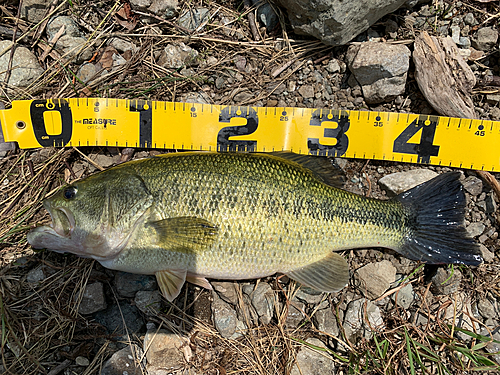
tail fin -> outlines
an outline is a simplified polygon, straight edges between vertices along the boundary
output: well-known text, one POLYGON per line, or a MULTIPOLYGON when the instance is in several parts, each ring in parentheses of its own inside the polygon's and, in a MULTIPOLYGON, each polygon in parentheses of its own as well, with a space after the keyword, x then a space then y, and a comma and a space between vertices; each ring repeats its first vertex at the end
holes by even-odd
POLYGON ((465 198, 462 185, 459 180, 460 172, 453 172, 440 175, 429 181, 413 188, 401 194, 394 198, 402 203, 408 210, 408 225, 410 231, 403 246, 397 251, 402 255, 410 259, 421 261, 430 264, 446 264, 457 263, 469 265, 478 265, 482 262, 479 247, 468 235, 463 225, 464 218, 465 198))

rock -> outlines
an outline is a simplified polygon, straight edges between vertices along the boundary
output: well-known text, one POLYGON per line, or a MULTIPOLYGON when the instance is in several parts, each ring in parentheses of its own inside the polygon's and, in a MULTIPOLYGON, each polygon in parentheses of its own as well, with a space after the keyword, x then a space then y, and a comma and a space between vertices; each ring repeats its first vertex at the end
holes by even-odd
POLYGON ((231 338, 235 334, 237 326, 237 315, 235 310, 228 303, 224 301, 214 292, 213 295, 214 300, 211 305, 212 311, 212 319, 217 330, 218 330, 222 337, 227 338, 231 338))
POLYGON ((81 302, 78 308, 78 312, 81 314, 89 314, 106 309, 107 305, 104 293, 103 284, 99 282, 95 282, 86 286, 81 302))
POLYGON ((339 329, 337 319, 330 306, 325 309, 319 310, 315 313, 314 318, 316 322, 318 330, 326 333, 332 336, 337 337, 339 334, 339 329))
POLYGON ((356 270, 354 274, 354 277, 361 292, 368 298, 372 300, 376 299, 381 296, 384 292, 388 290, 392 283, 394 283, 396 275, 396 269, 389 260, 385 260, 375 263, 370 263, 356 270))
POLYGON ((394 99, 396 96, 404 94, 407 75, 409 67, 410 50, 405 45, 392 45, 384 43, 367 42, 360 45, 354 45, 349 47, 346 58, 349 68, 362 88, 365 101, 370 104, 380 103, 386 101, 394 99))
POLYGON ((179 26, 183 27, 191 31, 195 31, 203 24, 209 22, 210 14, 209 9, 201 7, 202 8, 197 8, 191 9, 184 13, 179 17, 178 22, 179 26))
POLYGON ((32 23, 37 23, 41 21, 45 16, 48 9, 52 1, 50 0, 24 0, 20 3, 21 7, 20 13, 20 17, 25 20, 32 23))
POLYGON ((88 83, 89 82, 96 77, 99 72, 99 70, 94 64, 90 63, 83 63, 80 67, 76 75, 79 80, 80 80, 84 83, 88 83))
POLYGON ((469 225, 466 229, 470 237, 476 237, 481 235, 484 231, 486 227, 485 226, 482 222, 474 222, 469 225))
POLYGON ((212 282, 211 284, 213 288, 217 293, 220 298, 229 303, 235 306, 238 304, 238 292, 236 283, 232 282, 212 282))
POLYGON ((133 43, 123 39, 119 38, 111 38, 109 42, 109 45, 116 49, 118 52, 123 53, 130 51, 132 52, 136 52, 139 48, 133 43))
POLYGON ((490 318, 492 319, 497 317, 497 313, 496 313, 494 304, 487 298, 481 297, 478 301, 477 303, 477 307, 480 314, 486 319, 490 318))
POLYGON ((259 322, 264 325, 270 323, 274 315, 275 299, 274 291, 272 289, 270 285, 264 282, 259 282, 251 295, 251 301, 256 311, 259 316, 259 322))
POLYGON ((44 268, 43 266, 39 266, 29 271, 26 277, 26 281, 30 283, 37 283, 45 279, 45 275, 44 268))
POLYGON ((290 328, 296 328, 301 323, 305 316, 304 312, 305 310, 305 304, 301 302, 297 301, 293 301, 289 306, 287 315, 285 323, 286 326, 290 328))
POLYGON ((113 304, 106 309, 95 313, 94 318, 96 322, 102 325, 107 329, 108 333, 116 333, 120 335, 125 334, 126 332, 124 325, 126 325, 128 333, 131 334, 139 332, 144 325, 144 321, 139 310, 136 306, 132 306, 128 303, 124 301, 120 301, 119 305, 113 304))
POLYGON ((209 96, 205 92, 201 91, 197 92, 190 92, 183 96, 181 101, 187 103, 192 103, 211 104, 211 101, 212 102, 209 96))
POLYGON ((118 293, 120 297, 132 298, 135 296, 136 292, 140 290, 144 290, 151 291, 157 288, 156 280, 154 276, 146 275, 132 274, 124 272, 119 271, 115 273, 114 284, 118 293))
MULTIPOLYGON (((27 47, 17 46, 12 59, 11 74, 8 81, 8 85, 13 88, 21 88, 29 86, 35 81, 44 73, 44 69, 40 65, 37 58, 27 47)), ((6 51, 0 57, 0 82, 4 82, 10 58, 11 50, 4 51, 12 45, 12 41, 0 41, 0 53, 6 51)), ((13 90, 9 89, 10 93, 13 90)))
POLYGON ((432 292, 437 295, 449 295, 458 291, 459 286, 462 279, 462 274, 457 267, 453 268, 453 274, 451 268, 446 268, 440 267, 432 278, 432 292))
MULTIPOLYGON (((500 351, 500 332, 494 329, 492 333, 492 329, 488 330, 484 327, 480 332, 480 334, 486 337, 491 338, 496 341, 493 341, 489 343, 489 344, 485 346, 486 351, 490 353, 499 353, 500 351)), ((500 354, 496 354, 492 356, 493 360, 500 364, 500 354)))
POLYGON ((47 27, 47 34, 50 41, 60 29, 64 25, 64 32, 60 38, 59 38, 54 46, 55 49, 63 55, 75 56, 77 64, 80 64, 92 57, 92 52, 89 48, 85 48, 80 52, 81 48, 87 43, 87 39, 83 37, 76 23, 71 16, 58 16, 49 20, 47 27))
MULTIPOLYGON (((452 304, 447 307, 444 314, 443 320, 449 324, 453 324, 457 327, 472 332, 477 332, 479 328, 479 323, 472 321, 470 316, 472 311, 470 300, 470 297, 463 292, 461 292, 454 296, 451 297, 452 304)), ((457 331, 456 334, 459 338, 465 341, 469 342, 473 339, 471 336, 461 332, 457 331)))
POLYGON ((166 68, 177 69, 181 68, 185 66, 192 66, 198 64, 198 52, 190 47, 185 45, 182 41, 177 44, 169 44, 165 47, 158 60, 158 64, 166 68))
POLYGON ((82 366, 85 367, 89 366, 90 362, 86 357, 79 356, 75 358, 75 362, 78 366, 82 366))
MULTIPOLYGON (((296 357, 296 361, 289 375, 308 375, 323 374, 321 375, 335 374, 335 362, 326 356, 321 352, 310 347, 304 344, 301 347, 296 357)), ((325 344, 317 338, 309 338, 304 341, 316 347, 324 348, 325 344)))
POLYGON ((329 73, 336 73, 341 71, 341 68, 338 60, 336 59, 331 59, 325 68, 329 73))
POLYGON ((466 25, 473 26, 477 25, 477 22, 474 16, 474 14, 469 12, 464 17, 464 22, 466 25))
POLYGON ((426 169, 415 169, 405 172, 399 172, 390 174, 385 176, 378 181, 380 187, 388 192, 388 194, 392 196, 397 195, 414 187, 430 180, 438 175, 436 172, 426 169))
POLYGON ((314 87, 311 85, 304 85, 300 87, 298 91, 300 95, 304 98, 313 98, 315 93, 314 92, 314 87))
POLYGON ((159 290, 150 291, 146 291, 138 290, 135 295, 134 302, 138 309, 142 312, 147 315, 155 315, 160 312, 161 302, 161 295, 159 290))
POLYGON ((106 361, 101 370, 100 375, 142 375, 143 372, 142 367, 140 362, 139 362, 143 355, 142 349, 136 345, 132 343, 132 348, 128 346, 114 353, 111 358, 106 361))
POLYGON ((373 334, 370 326, 374 329, 378 330, 383 329, 384 324, 379 307, 372 302, 366 299, 359 299, 349 303, 344 318, 343 327, 348 340, 354 344, 359 339, 363 337, 366 339, 370 339, 373 334))
POLYGON ((400 7, 406 0, 389 0, 391 1, 377 0, 368 1, 360 0, 347 1, 339 0, 322 0, 319 2, 311 0, 279 0, 278 3, 287 9, 288 16, 295 33, 300 34, 311 35, 319 39, 326 44, 336 46, 343 45, 350 41, 359 34, 366 30, 379 19, 385 15, 392 12, 400 7))
POLYGON ((173 18, 177 14, 178 4, 178 0, 131 0, 130 2, 133 8, 139 11, 145 12, 149 12, 162 18, 167 18, 165 19, 173 18))
MULTIPOLYGON (((408 309, 415 299, 416 294, 415 293, 413 289, 412 284, 407 284, 398 291, 395 293, 391 295, 391 298, 396 304, 404 309, 408 309)), ((400 275, 400 276, 400 281, 404 280, 402 275, 400 275)))
POLYGON ((495 254, 490 251, 489 251, 487 247, 482 244, 479 244, 482 258, 485 262, 490 263, 493 261, 495 254))
POLYGON ((59 31, 62 26, 64 26, 64 32, 62 35, 74 37, 81 37, 82 35, 80 31, 78 26, 72 17, 66 16, 58 16, 51 18, 47 24, 46 30, 47 34, 49 40, 53 39, 54 37, 59 31))
POLYGON ((460 43, 460 27, 456 25, 452 25, 450 29, 451 29, 452 39, 457 45, 460 43))
POLYGON ((308 304, 315 305, 321 302, 323 298, 324 294, 325 293, 312 289, 312 288, 301 285, 301 286, 295 295, 295 297, 303 302, 308 304))
POLYGON ((490 193, 486 196, 485 200, 486 206, 486 213, 492 214, 492 213, 496 212, 497 208, 497 205, 495 199, 494 193, 490 193))
POLYGON ((184 366, 185 362, 185 358, 183 352, 183 348, 189 347, 189 343, 187 339, 184 339, 173 333, 167 330, 162 329, 160 330, 148 330, 145 336, 143 348, 146 352, 147 368, 149 373, 152 369, 162 369, 170 371, 176 370, 184 366))
POLYGON ((463 183, 463 186, 466 191, 470 194, 474 196, 481 194, 483 187, 482 180, 474 176, 468 176, 463 183))
POLYGON ((496 28, 490 27, 485 27, 479 29, 476 34, 475 38, 472 39, 472 45, 475 49, 483 51, 487 51, 495 47, 498 40, 498 32, 496 28))

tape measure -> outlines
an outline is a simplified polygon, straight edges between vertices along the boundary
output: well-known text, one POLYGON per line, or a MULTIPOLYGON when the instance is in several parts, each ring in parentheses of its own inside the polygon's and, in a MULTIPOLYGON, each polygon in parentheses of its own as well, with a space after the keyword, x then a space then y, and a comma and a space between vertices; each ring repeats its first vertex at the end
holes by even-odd
POLYGON ((11 109, 0 111, 0 121, 6 143, 15 140, 21 148, 76 146, 106 146, 221 151, 265 152, 285 150, 303 154, 396 161, 495 171, 500 171, 500 122, 496 121, 461 119, 435 116, 365 111, 351 111, 286 107, 274 108, 239 106, 228 106, 136 100, 93 98, 74 99, 62 99, 13 101, 11 109))

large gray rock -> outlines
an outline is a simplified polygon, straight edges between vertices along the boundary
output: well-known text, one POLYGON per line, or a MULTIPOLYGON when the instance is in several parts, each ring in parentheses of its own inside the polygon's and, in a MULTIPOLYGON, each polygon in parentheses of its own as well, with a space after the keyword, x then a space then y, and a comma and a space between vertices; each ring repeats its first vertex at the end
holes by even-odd
POLYGON ((142 351, 143 350, 133 343, 132 348, 128 346, 114 353, 111 358, 107 360, 101 370, 100 375, 122 375, 126 374, 131 375, 139 375, 143 373, 142 367, 140 362, 139 362, 143 355, 142 351))
POLYGON ((161 329, 163 330, 151 330, 146 333, 144 340, 144 348, 146 351, 146 356, 148 371, 152 369, 162 369, 170 371, 176 370, 184 366, 185 360, 183 349, 189 347, 188 341, 169 331, 161 329))
POLYGON ((354 342, 361 338, 369 339, 373 336, 372 328, 380 330, 384 327, 384 324, 380 309, 372 302, 366 299, 359 299, 349 303, 344 318, 344 323, 343 325, 345 333, 349 341, 354 342))
POLYGON ((436 172, 426 169, 417 169, 404 172, 399 172, 384 176, 378 182, 381 188, 387 191, 390 196, 394 196, 410 189, 418 185, 428 181, 438 175, 436 172))
POLYGON ((60 54, 76 58, 75 63, 82 63, 92 57, 93 52, 88 48, 82 48, 87 41, 83 36, 73 18, 68 16, 58 16, 51 19, 47 24, 47 34, 50 41, 64 25, 64 31, 61 37, 57 41, 54 47, 60 54))
POLYGON ((269 324, 274 314, 274 306, 275 298, 274 293, 270 285, 264 282, 260 282, 256 287, 251 296, 252 304, 256 310, 256 311, 259 316, 259 320, 261 324, 269 324))
POLYGON ((384 43, 371 42, 367 42, 359 45, 354 45, 349 48, 347 55, 347 62, 349 68, 362 88, 364 97, 367 103, 378 103, 390 100, 404 93, 411 52, 405 45, 392 45, 384 43))
MULTIPOLYGON (((292 368, 291 375, 310 375, 325 374, 323 375, 335 374, 335 363, 321 352, 317 351, 306 345, 303 345, 296 357, 296 362, 292 368)), ((317 338, 309 338, 304 341, 316 347, 324 348, 325 344, 317 338)))
POLYGON ((156 280, 154 276, 146 275, 132 274, 124 272, 118 271, 115 275, 114 284, 118 293, 120 297, 133 298, 139 290, 143 290, 151 291, 156 289, 157 285, 156 280))
POLYGON ((356 270, 354 277, 362 293, 368 298, 372 300, 376 299, 382 295, 391 285, 395 281, 396 273, 396 269, 389 260, 385 260, 375 263, 370 263, 356 270))
MULTIPOLYGON (((29 22, 36 23, 40 22, 45 16, 52 1, 53 0, 23 0, 21 4, 21 10, 20 14, 21 18, 29 22)), ((67 7, 67 4, 65 4, 63 9, 67 7)))
POLYGON ((486 51, 496 46, 497 41, 499 36, 498 32, 496 28, 490 27, 486 27, 484 28, 480 28, 477 32, 476 36, 472 40, 472 46, 479 50, 486 51))
POLYGON ((289 19, 294 31, 298 34, 312 35, 327 44, 336 46, 345 44, 362 32, 366 30, 374 23, 385 15, 392 12, 400 7, 407 0, 352 0, 348 1, 342 0, 278 0, 278 3, 287 9, 289 19))
POLYGON ((228 338, 232 337, 235 333, 237 329, 237 325, 238 321, 236 312, 231 306, 231 305, 224 301, 214 292, 213 297, 214 299, 211 306, 212 310, 212 319, 216 328, 223 337, 228 338))
POLYGON ((99 282, 95 282, 86 286, 83 297, 79 306, 78 311, 81 314, 91 314, 98 311, 106 309, 107 306, 104 293, 103 284, 99 282))
POLYGON ((462 273, 455 267, 452 271, 449 267, 447 269, 440 267, 432 278, 432 290, 434 294, 439 295, 449 295, 458 291, 462 277, 462 273))
MULTIPOLYGON (((27 87, 39 78, 43 74, 44 70, 40 65, 35 55, 26 47, 17 46, 13 56, 11 68, 11 74, 8 81, 8 85, 12 87, 27 87)), ((8 66, 11 53, 11 49, 12 41, 0 41, 0 54, 3 53, 0 57, 0 82, 4 82, 5 77, 8 66)))

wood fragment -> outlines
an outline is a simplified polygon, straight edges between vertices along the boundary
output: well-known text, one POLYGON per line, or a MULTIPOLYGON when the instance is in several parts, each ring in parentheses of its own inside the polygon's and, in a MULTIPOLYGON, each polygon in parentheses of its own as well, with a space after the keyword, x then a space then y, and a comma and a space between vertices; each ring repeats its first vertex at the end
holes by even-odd
POLYGON ((259 32, 255 21, 255 17, 254 12, 250 10, 251 6, 251 4, 250 0, 244 0, 244 7, 245 11, 249 11, 247 15, 251 32, 255 41, 259 41, 261 40, 259 32))
POLYGON ((451 38, 439 38, 431 36, 426 32, 422 32, 415 40, 413 58, 415 65, 415 77, 421 92, 432 107, 441 115, 445 116, 471 119, 476 118, 471 93, 476 81, 474 74, 458 51, 457 47, 451 38))
POLYGON ((476 170, 476 173, 484 180, 490 185, 495 192, 498 198, 500 199, 500 183, 491 173, 484 171, 476 170))
POLYGON ((50 53, 57 42, 62 35, 64 34, 65 30, 65 25, 62 25, 60 29, 58 31, 49 42, 47 46, 42 47, 44 50, 43 54, 42 54, 39 59, 42 63, 50 53))

